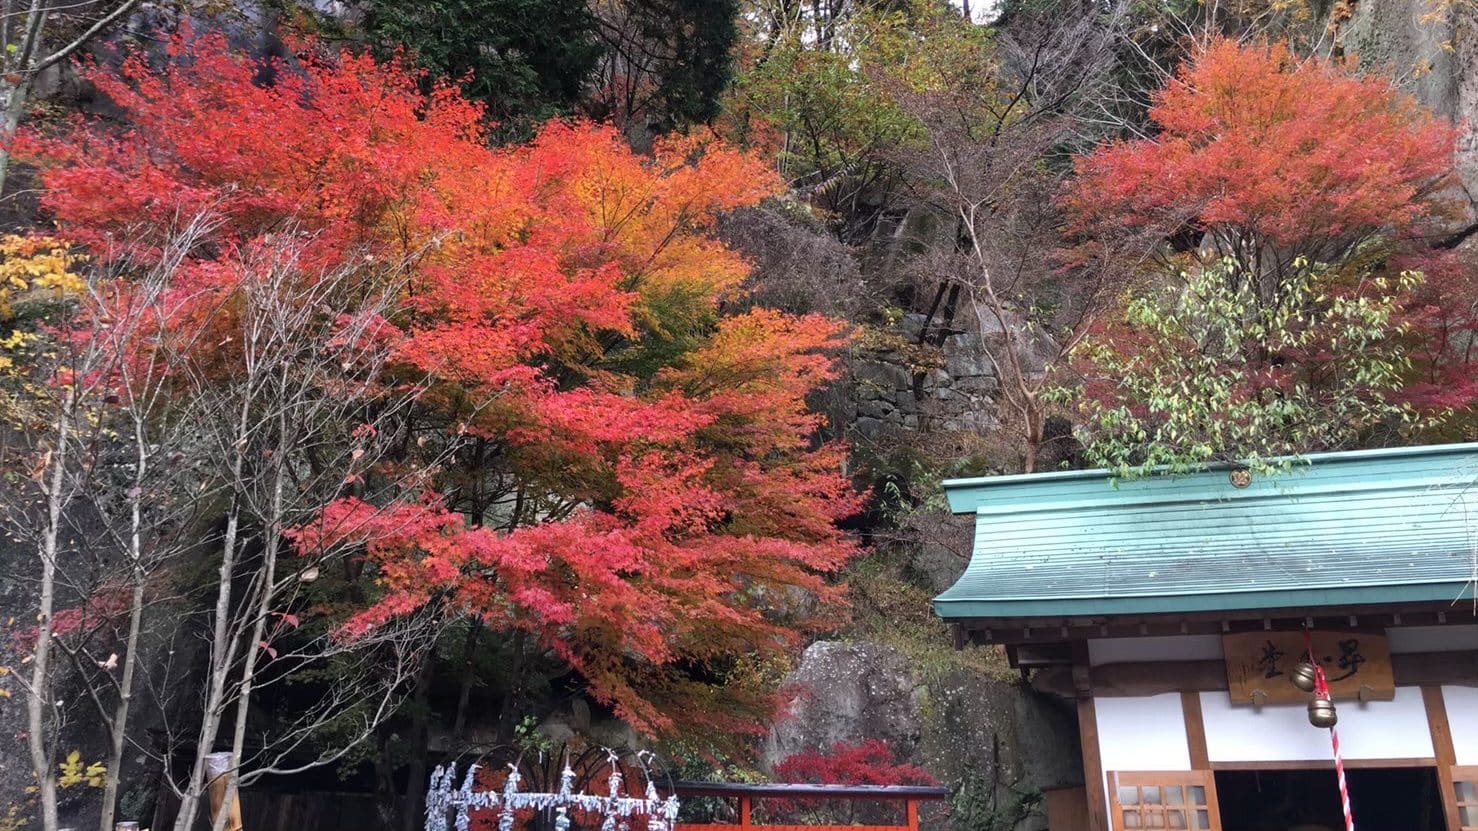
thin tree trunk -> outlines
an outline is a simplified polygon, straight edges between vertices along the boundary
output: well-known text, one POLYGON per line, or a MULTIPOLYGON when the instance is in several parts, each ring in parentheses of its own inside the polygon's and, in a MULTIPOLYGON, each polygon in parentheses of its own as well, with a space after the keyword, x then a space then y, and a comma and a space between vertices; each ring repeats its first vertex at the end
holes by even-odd
MULTIPOLYGON (((233 642, 230 637, 232 585, 238 542, 240 504, 234 498, 228 514, 222 546, 222 556, 212 634, 210 682, 190 774, 182 795, 182 804, 173 827, 175 831, 190 831, 193 826, 206 785, 205 758, 212 750, 217 737, 223 712, 226 683, 234 656, 233 642)), ((240 482, 249 427, 250 397, 245 395, 239 410, 231 469, 232 483, 240 482)))
POLYGON ((429 734, 429 692, 434 673, 434 653, 425 660, 414 695, 412 709, 412 726, 410 738, 410 757, 408 765, 408 777, 404 796, 401 823, 402 831, 415 831, 420 821, 426 783, 427 749, 429 734))
POLYGON ((948 288, 947 283, 941 282, 936 291, 922 323, 917 341, 919 345, 923 345, 929 341, 930 327, 948 288))
MULTIPOLYGON (((228 779, 223 804, 231 806, 239 789, 247 723, 258 657, 266 647, 265 632, 275 596, 276 567, 285 521, 286 460, 289 449, 289 408, 279 407, 277 421, 278 439, 273 454, 273 487, 266 526, 263 530, 263 556, 254 622, 247 643, 237 694, 231 753, 236 772, 228 779)), ((213 831, 223 831, 229 812, 223 810, 214 818, 213 831)))
POLYGON ((229 648, 228 637, 231 595, 231 577, 234 570, 239 518, 237 506, 233 505, 228 515, 227 526, 223 541, 223 550, 213 631, 210 682, 191 771, 182 796, 181 808, 174 825, 174 831, 191 831, 206 787, 205 757, 212 749, 218 735, 223 708, 224 692, 231 662, 223 659, 229 648))
POLYGON ((0 75, 18 80, 6 81, 0 76, 0 96, 4 101, 0 108, 0 196, 4 192, 11 158, 9 147, 18 127, 36 77, 39 73, 69 57, 98 34, 118 21, 139 1, 125 0, 67 43, 43 56, 38 51, 47 18, 51 10, 43 7, 42 0, 31 0, 24 21, 24 34, 19 45, 6 41, 0 75))
MULTIPOLYGON (((947 296, 934 340, 935 346, 942 346, 948 338, 957 313, 961 290, 959 285, 952 285, 947 296)), ((984 344, 985 334, 982 330, 981 335, 984 344)))
POLYGON ((124 752, 144 606, 146 574, 144 569, 141 531, 142 525, 142 491, 147 471, 147 445, 140 420, 134 419, 134 441, 136 452, 136 464, 130 500, 130 531, 129 552, 131 567, 132 590, 128 633, 123 648, 124 654, 119 685, 119 695, 111 722, 111 745, 102 799, 99 831, 112 831, 124 752))
POLYGON ((508 692, 504 699, 503 706, 500 713, 497 735, 498 742, 508 742, 512 740, 515 725, 514 720, 518 712, 522 699, 523 674, 526 655, 526 644, 522 631, 515 631, 510 639, 513 653, 509 666, 508 676, 510 680, 508 692))
POLYGON ((22 40, 19 45, 7 43, 3 66, 6 76, 17 80, 11 81, 0 78, 0 92, 4 96, 3 111, 0 115, 0 195, 3 195, 11 155, 9 149, 27 102, 33 78, 32 65, 48 12, 42 6, 42 0, 31 0, 25 19, 22 40))
POLYGON ((1039 450, 1042 440, 1042 431, 1040 427, 1040 419, 1035 422, 1028 421, 1023 468, 1025 473, 1034 473, 1037 469, 1039 450))
POLYGON ((474 617, 469 622, 469 631, 464 644, 464 661, 463 672, 452 730, 453 737, 459 737, 465 728, 467 712, 470 700, 470 694, 475 678, 475 651, 478 645, 482 629, 481 621, 474 617))
POLYGON ((121 674, 119 696, 112 719, 111 744, 102 798, 99 831, 112 831, 116 812, 116 803, 126 742, 127 725, 130 714, 133 681, 137 664, 136 653, 140 636, 145 593, 144 578, 140 573, 137 577, 132 593, 129 628, 121 674))
POLYGON ((58 415, 56 441, 46 470, 47 522, 41 542, 42 573, 38 613, 39 624, 31 669, 30 693, 27 699, 27 742, 34 774, 36 778, 43 831, 54 831, 58 828, 56 775, 54 768, 55 747, 48 730, 47 710, 54 707, 50 665, 59 530, 62 519, 64 497, 62 492, 71 428, 70 411, 72 400, 70 393, 64 398, 58 415))
POLYGON ((0 114, 0 195, 3 195, 8 179, 8 170, 11 159, 10 147, 17 131, 29 97, 31 80, 28 74, 23 76, 19 83, 13 84, 0 80, 0 98, 4 99, 3 114, 0 114))

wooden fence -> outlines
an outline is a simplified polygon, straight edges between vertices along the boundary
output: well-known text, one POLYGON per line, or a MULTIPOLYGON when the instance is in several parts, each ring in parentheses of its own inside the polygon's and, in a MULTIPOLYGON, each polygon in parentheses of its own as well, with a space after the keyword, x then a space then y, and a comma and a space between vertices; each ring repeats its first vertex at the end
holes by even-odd
POLYGON ((737 822, 717 823, 678 822, 675 831, 847 831, 861 828, 870 831, 919 831, 921 802, 947 800, 950 792, 943 787, 786 784, 742 784, 677 782, 674 789, 680 800, 692 797, 713 797, 738 800, 735 815, 737 822), (840 825, 818 824, 775 824, 755 821, 755 800, 781 800, 791 803, 818 800, 856 802, 902 802, 903 824, 855 823, 840 825))

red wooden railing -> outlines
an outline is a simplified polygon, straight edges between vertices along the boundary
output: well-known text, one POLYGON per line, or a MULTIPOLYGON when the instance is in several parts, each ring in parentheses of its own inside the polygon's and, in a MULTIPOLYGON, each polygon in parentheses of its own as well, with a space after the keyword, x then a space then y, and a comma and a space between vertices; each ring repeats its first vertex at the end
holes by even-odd
POLYGON ((738 799, 737 823, 678 823, 674 831, 845 831, 862 828, 868 831, 918 831, 921 802, 948 799, 950 791, 943 787, 786 784, 744 784, 677 782, 674 791, 680 797, 717 797, 738 799), (877 801, 904 801, 904 825, 825 825, 753 823, 753 807, 755 799, 877 801))

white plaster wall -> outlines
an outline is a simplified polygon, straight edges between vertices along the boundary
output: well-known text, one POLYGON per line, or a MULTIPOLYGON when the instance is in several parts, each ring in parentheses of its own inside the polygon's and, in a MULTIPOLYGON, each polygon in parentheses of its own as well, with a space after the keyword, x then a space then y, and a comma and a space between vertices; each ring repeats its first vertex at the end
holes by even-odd
POLYGON ((1094 701, 1102 769, 1104 777, 1105 809, 1112 816, 1108 774, 1113 771, 1185 771, 1191 769, 1181 697, 1178 692, 1144 697, 1096 697, 1094 701))
POLYGON ((1440 626, 1392 627, 1386 630, 1390 652, 1396 654, 1418 652, 1442 652, 1478 649, 1478 625, 1438 625, 1440 626))
POLYGON ((1478 688, 1454 686, 1442 686, 1442 692, 1454 746, 1457 765, 1471 766, 1478 765, 1478 688))
MULTIPOLYGON (((1291 761, 1325 760, 1332 757, 1329 733, 1309 725, 1305 704, 1268 705, 1258 708, 1248 705, 1232 705, 1225 690, 1200 693, 1210 762, 1291 761)), ((1421 690, 1416 687, 1397 687, 1394 701, 1358 703, 1353 701, 1337 701, 1339 720, 1337 727, 1344 759, 1430 758, 1434 753, 1421 690)))
POLYGON ((1146 697, 1132 697, 1094 698, 1103 771, 1175 771, 1191 769, 1180 693, 1169 693, 1146 697))
POLYGON ((1213 660, 1223 659, 1222 639, 1220 635, 1194 635, 1190 636, 1163 636, 1132 638, 1107 638, 1088 641, 1089 659, 1091 665, 1125 662, 1213 660))

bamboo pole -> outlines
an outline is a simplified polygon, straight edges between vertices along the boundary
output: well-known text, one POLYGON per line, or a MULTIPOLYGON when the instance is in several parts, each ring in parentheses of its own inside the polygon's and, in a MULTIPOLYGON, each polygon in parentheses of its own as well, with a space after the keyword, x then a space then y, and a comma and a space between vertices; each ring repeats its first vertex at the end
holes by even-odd
MULTIPOLYGON (((232 761, 230 752, 218 752, 207 755, 205 759, 205 767, 209 783, 210 816, 213 825, 223 809, 223 804, 229 784, 232 761)), ((231 804, 225 808, 228 812, 223 831, 243 831, 243 825, 239 789, 232 796, 231 804)))

